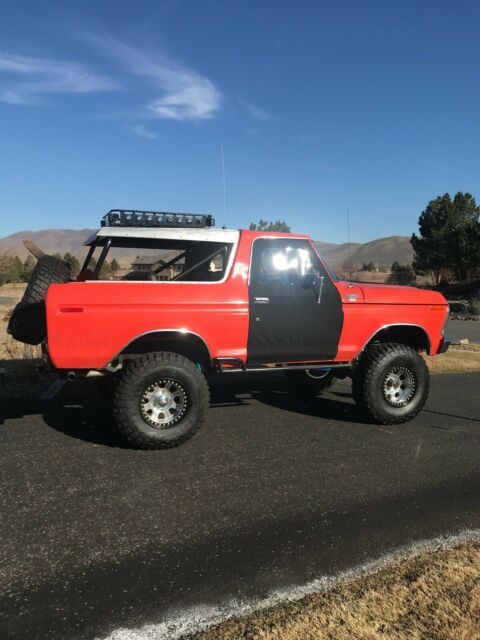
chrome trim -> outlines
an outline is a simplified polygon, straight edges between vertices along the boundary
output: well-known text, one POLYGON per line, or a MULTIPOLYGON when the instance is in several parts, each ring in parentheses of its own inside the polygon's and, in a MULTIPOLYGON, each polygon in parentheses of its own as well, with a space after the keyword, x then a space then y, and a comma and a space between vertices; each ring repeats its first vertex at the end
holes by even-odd
POLYGON ((383 330, 388 328, 397 327, 413 327, 421 329, 425 335, 427 339, 428 349, 427 347, 427 352, 430 356, 431 350, 431 343, 430 338, 425 328, 420 325, 411 323, 394 323, 390 324, 384 325, 375 331, 364 344, 358 353, 361 353, 375 336, 375 335, 379 333, 383 330))
POLYGON ((336 369, 340 369, 351 368, 352 365, 350 361, 340 362, 319 363, 319 367, 312 367, 312 363, 301 365, 292 365, 284 364, 272 366, 267 365, 251 366, 245 365, 245 367, 240 367, 220 368, 221 373, 237 373, 242 372, 246 373, 257 372, 266 372, 300 370, 306 371, 315 368, 320 368, 320 364, 324 366, 321 368, 336 369))
POLYGON ((209 348, 206 342, 201 335, 195 332, 191 331, 187 329, 177 328, 171 328, 167 329, 156 329, 147 331, 137 335, 124 345, 114 356, 109 359, 105 365, 98 368, 103 369, 109 366, 115 359, 119 357, 124 350, 131 344, 144 336, 151 334, 162 333, 166 332, 175 333, 182 335, 192 335, 200 339, 203 343, 208 353, 210 361, 211 363, 213 361, 211 353, 209 348))
POLYGON ((445 335, 445 333, 450 317, 450 306, 451 305, 447 304, 446 314, 444 322, 442 328, 441 334, 444 338, 445 335))

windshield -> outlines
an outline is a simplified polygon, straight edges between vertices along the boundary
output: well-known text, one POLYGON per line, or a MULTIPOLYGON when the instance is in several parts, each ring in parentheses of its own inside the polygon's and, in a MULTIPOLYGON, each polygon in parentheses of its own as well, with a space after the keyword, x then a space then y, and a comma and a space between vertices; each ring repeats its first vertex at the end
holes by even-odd
POLYGON ((338 281, 339 279, 338 277, 327 260, 322 256, 321 257, 322 261, 330 276, 334 281, 338 281))

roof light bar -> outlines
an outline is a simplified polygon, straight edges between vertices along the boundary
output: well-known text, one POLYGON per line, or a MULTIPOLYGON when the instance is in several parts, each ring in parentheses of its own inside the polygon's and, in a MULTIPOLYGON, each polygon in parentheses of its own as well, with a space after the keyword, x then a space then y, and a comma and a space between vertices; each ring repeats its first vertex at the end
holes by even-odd
POLYGON ((210 215, 196 214, 130 210, 116 210, 112 209, 101 219, 101 227, 168 227, 207 228, 215 225, 215 219, 210 215))

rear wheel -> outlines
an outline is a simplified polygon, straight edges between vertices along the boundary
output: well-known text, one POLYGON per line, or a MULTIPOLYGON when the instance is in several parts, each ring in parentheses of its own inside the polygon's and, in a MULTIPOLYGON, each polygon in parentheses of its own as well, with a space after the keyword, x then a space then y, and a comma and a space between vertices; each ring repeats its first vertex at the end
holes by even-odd
POLYGON ((113 404, 114 417, 119 430, 136 449, 156 449, 174 447, 188 440, 201 427, 209 402, 209 390, 206 380, 201 371, 194 363, 179 354, 167 352, 150 353, 129 363, 122 374, 114 393, 113 404))
POLYGON ((314 397, 331 386, 334 378, 331 368, 315 368, 313 369, 287 371, 286 374, 289 391, 294 395, 299 395, 304 398, 314 397))
POLYGON ((421 411, 427 399, 429 390, 429 373, 426 363, 417 351, 405 345, 392 343, 373 345, 364 353, 354 371, 352 379, 353 387, 353 396, 357 404, 374 421, 381 424, 399 424, 409 421, 421 411))

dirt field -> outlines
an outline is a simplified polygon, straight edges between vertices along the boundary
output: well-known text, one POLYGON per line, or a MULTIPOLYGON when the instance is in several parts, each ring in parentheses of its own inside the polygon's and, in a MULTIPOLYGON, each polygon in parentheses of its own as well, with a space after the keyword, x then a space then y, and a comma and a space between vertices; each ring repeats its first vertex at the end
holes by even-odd
POLYGON ((21 298, 26 286, 25 284, 10 284, 0 286, 0 301, 2 298, 12 300, 5 304, 0 304, 0 360, 32 359, 39 356, 40 352, 38 348, 24 345, 13 340, 6 332, 8 321, 11 313, 15 305, 21 298))
POLYGON ((0 305, 0 399, 25 398, 37 398, 49 384, 51 378, 44 375, 39 375, 38 368, 41 362, 40 358, 41 354, 40 347, 23 344, 12 339, 6 332, 9 317, 16 303, 22 297, 26 284, 12 284, 0 286, 0 297, 9 298, 14 298, 16 302, 0 305))
POLYGON ((472 344, 468 345, 453 346, 444 354, 433 357, 425 356, 429 368, 432 374, 439 373, 458 373, 475 372, 480 371, 480 345, 472 344))
POLYGON ((287 603, 242 619, 228 621, 192 637, 196 640, 435 640, 480 640, 480 543, 469 543, 450 550, 439 550, 415 555, 402 561, 395 562, 370 575, 364 575, 342 582, 320 593, 307 596, 297 602, 287 603))
MULTIPOLYGON (((389 271, 370 272, 364 271, 357 271, 352 274, 351 280, 355 282, 374 283, 387 283, 391 272, 389 271)), ((417 276, 415 283, 416 285, 425 286, 431 286, 434 284, 430 276, 417 276)), ((348 274, 342 274, 345 279, 350 279, 348 274)))

